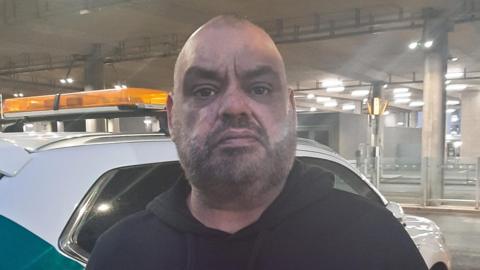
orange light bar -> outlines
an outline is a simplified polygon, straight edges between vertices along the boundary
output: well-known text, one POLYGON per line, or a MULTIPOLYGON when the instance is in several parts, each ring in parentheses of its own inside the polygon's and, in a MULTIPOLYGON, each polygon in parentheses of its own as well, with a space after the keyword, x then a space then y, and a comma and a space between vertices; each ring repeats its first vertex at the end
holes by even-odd
MULTIPOLYGON (((137 88, 127 88, 125 89, 114 89, 91 91, 87 91, 71 93, 61 94, 58 109, 88 108, 112 106, 123 106, 144 104, 147 105, 156 105, 165 106, 167 101, 168 91, 160 90, 137 88)), ((38 96, 6 99, 4 102, 4 113, 28 112, 35 111, 43 111, 54 110, 55 95, 48 95, 44 96, 38 96)))

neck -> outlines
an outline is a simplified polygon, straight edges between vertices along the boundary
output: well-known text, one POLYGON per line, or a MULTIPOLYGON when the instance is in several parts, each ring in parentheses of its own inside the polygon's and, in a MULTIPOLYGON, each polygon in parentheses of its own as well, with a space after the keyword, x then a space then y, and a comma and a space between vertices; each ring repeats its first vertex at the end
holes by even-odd
POLYGON ((187 204, 193 216, 207 227, 223 231, 232 234, 244 228, 258 220, 261 215, 282 191, 285 181, 279 185, 272 187, 269 191, 256 194, 252 193, 248 196, 240 196, 236 198, 232 198, 227 201, 222 200, 222 202, 208 196, 201 191, 192 186, 192 190, 187 199, 187 204))

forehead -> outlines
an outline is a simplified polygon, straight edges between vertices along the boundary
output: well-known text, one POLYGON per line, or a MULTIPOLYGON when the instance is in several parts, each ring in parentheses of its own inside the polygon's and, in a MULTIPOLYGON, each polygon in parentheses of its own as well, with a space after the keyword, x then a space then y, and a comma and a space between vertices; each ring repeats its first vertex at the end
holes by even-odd
POLYGON ((203 29, 194 35, 183 53, 183 72, 192 66, 199 66, 211 70, 226 70, 233 66, 234 69, 239 71, 253 69, 259 66, 269 66, 273 69, 279 71, 283 68, 283 62, 279 53, 271 39, 264 32, 259 29, 249 25, 242 25, 234 27, 218 27, 203 29))

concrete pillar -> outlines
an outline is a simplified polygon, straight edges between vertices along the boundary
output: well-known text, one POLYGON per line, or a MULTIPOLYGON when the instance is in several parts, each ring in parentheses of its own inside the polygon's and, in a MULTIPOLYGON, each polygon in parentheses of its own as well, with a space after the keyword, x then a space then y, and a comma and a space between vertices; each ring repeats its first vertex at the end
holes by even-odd
POLYGON ((84 70, 84 90, 86 91, 103 89, 105 88, 104 79, 104 60, 103 58, 101 44, 93 44, 91 51, 86 60, 84 70))
MULTIPOLYGON (((95 90, 104 89, 104 61, 100 44, 94 44, 90 53, 87 58, 84 69, 84 90, 87 91, 95 90)), ((102 132, 107 131, 107 125, 105 120, 101 119, 87 119, 85 125, 86 123, 86 132, 102 132)))
POLYGON ((468 91, 461 94, 461 137, 462 145, 460 149, 460 156, 467 158, 473 158, 480 157, 480 140, 479 142, 480 131, 477 129, 480 124, 480 91, 468 91))
POLYGON ((424 193, 424 200, 423 204, 430 205, 439 205, 442 203, 434 200, 443 198, 443 170, 445 147, 445 104, 446 100, 445 83, 445 74, 447 69, 448 49, 448 28, 447 19, 439 17, 433 11, 429 10, 425 24, 423 41, 433 40, 433 46, 425 51, 423 97, 424 102, 423 111, 422 146, 422 185, 424 193))
MULTIPOLYGON (((384 121, 383 116, 379 115, 372 114, 369 115, 369 129, 371 150, 371 157, 370 159, 373 163, 373 167, 371 171, 371 176, 373 183, 376 187, 379 187, 382 173, 382 167, 383 145, 384 121)), ((370 105, 373 101, 376 97, 382 102, 382 90, 385 82, 374 81, 376 82, 372 82, 372 91, 370 105)), ((381 106, 381 102, 380 102, 374 106, 381 106)))

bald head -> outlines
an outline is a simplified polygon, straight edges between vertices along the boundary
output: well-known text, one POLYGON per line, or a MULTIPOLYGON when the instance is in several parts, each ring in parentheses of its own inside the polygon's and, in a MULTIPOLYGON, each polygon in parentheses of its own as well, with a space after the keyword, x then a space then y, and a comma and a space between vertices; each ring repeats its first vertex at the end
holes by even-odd
POLYGON ((271 37, 261 28, 246 20, 232 15, 221 15, 210 20, 195 31, 186 42, 179 55, 176 62, 174 72, 174 91, 182 88, 182 84, 184 73, 193 65, 198 63, 210 65, 213 70, 238 60, 238 58, 244 58, 244 54, 249 54, 254 53, 259 65, 264 61, 271 62, 278 67, 282 80, 286 82, 286 77, 283 59, 271 37))

